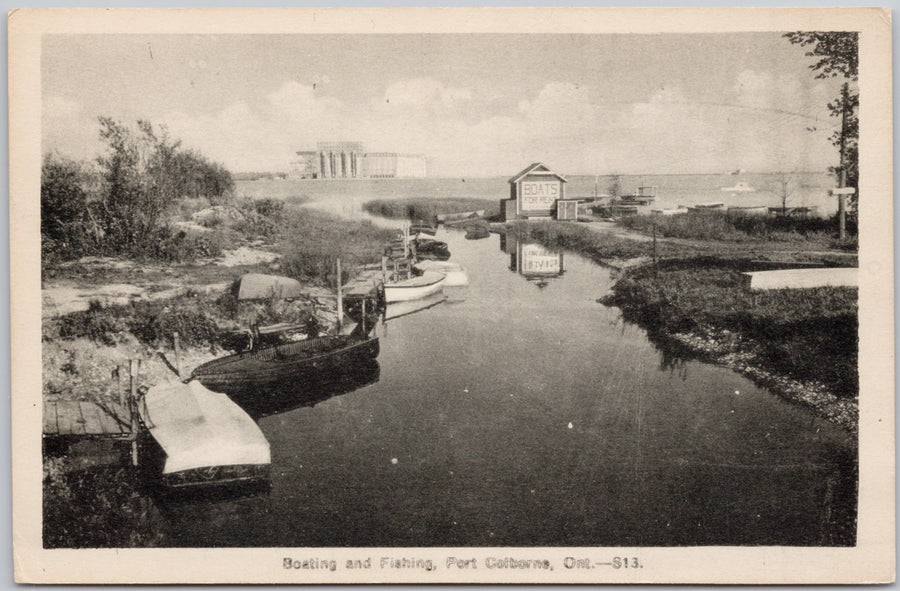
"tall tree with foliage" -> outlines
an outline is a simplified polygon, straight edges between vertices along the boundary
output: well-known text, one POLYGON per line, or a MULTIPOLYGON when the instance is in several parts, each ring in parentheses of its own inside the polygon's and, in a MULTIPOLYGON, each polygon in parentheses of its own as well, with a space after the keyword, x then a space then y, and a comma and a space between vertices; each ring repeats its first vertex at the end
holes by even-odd
MULTIPOLYGON (((858 140, 859 136, 858 113, 859 106, 858 73, 858 32, 795 32, 784 34, 791 43, 809 48, 806 55, 817 59, 810 67, 819 79, 840 77, 845 79, 839 96, 827 105, 832 116, 841 119, 841 125, 831 138, 833 144, 841 150, 841 162, 839 166, 830 168, 846 186, 858 189, 858 140)), ((850 202, 857 203, 858 194, 850 202)))

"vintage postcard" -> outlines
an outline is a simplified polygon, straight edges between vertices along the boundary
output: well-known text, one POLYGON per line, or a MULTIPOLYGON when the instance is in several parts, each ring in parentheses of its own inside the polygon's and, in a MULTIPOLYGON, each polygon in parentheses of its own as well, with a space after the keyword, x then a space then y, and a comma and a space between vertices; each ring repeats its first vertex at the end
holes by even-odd
POLYGON ((10 171, 14 558, 16 581, 29 583, 882 583, 894 580, 894 415, 891 22, 887 9, 300 8, 292 9, 24 9, 9 13, 10 171))

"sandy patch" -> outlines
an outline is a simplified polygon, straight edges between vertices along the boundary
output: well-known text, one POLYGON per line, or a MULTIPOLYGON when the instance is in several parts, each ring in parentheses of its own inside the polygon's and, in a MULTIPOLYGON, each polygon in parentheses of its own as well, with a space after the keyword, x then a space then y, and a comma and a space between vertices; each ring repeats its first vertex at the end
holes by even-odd
POLYGON ((224 251, 222 256, 214 260, 216 265, 230 267, 244 265, 251 265, 263 263, 269 263, 281 258, 280 254, 244 246, 234 250, 224 251))

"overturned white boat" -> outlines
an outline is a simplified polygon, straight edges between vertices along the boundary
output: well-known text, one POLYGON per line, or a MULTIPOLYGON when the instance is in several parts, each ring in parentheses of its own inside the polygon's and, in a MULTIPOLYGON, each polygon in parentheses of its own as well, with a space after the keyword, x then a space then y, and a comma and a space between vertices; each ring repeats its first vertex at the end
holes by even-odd
POLYGON ((172 487, 181 487, 257 480, 267 478, 271 460, 270 447, 262 432, 254 420, 226 395, 209 391, 197 379, 186 384, 179 382, 156 385, 147 392, 139 409, 140 414, 151 435, 166 454, 163 472, 163 484, 172 487))
POLYGON ((457 263, 446 261, 424 260, 418 262, 413 265, 414 269, 423 273, 427 271, 432 271, 441 273, 445 276, 444 287, 464 286, 468 285, 468 278, 466 269, 457 263))

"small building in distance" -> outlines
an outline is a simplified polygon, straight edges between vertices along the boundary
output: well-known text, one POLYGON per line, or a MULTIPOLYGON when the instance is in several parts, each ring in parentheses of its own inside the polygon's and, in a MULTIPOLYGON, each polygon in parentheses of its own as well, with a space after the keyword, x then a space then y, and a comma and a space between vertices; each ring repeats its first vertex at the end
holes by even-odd
POLYGON ((290 178, 313 179, 391 178, 420 178, 426 176, 426 161, 423 155, 403 154, 392 152, 366 152, 363 144, 359 142, 318 142, 316 151, 298 151, 296 160, 291 163, 290 178))
POLYGON ((504 221, 516 219, 543 218, 549 218, 556 213, 558 201, 565 199, 565 187, 566 179, 542 163, 537 162, 530 165, 516 175, 509 179, 510 189, 510 197, 500 201, 500 209, 504 221))

